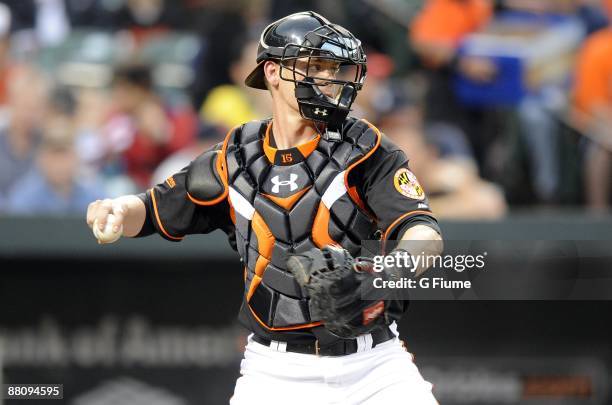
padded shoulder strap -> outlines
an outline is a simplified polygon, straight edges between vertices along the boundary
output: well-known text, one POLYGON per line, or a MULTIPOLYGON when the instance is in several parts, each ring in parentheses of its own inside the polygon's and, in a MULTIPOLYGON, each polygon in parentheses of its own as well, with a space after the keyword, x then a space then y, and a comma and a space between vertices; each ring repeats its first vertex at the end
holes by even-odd
MULTIPOLYGON (((382 135, 378 128, 373 125, 365 119, 358 120, 360 130, 352 133, 357 135, 356 142, 361 142, 363 148, 367 151, 362 157, 351 163, 345 171, 344 182, 346 188, 349 196, 354 203, 361 208, 363 212, 371 218, 376 218, 374 214, 369 211, 366 207, 358 192, 356 187, 351 187, 349 183, 349 174, 353 169, 373 155, 379 147, 382 139, 382 135)), ((354 124, 353 129, 359 128, 354 124)))
POLYGON ((189 167, 187 174, 186 185, 188 196, 191 201, 199 205, 213 205, 218 203, 226 197, 228 192, 223 173, 221 173, 221 150, 211 150, 204 153, 194 160, 189 167))
POLYGON ((353 137, 354 141, 365 153, 352 162, 346 170, 345 173, 345 182, 347 185, 348 176, 350 171, 373 155, 379 147, 382 139, 382 134, 377 128, 365 119, 361 119, 355 123, 347 135, 353 137))
POLYGON ((188 198, 196 204, 207 206, 216 204, 227 198, 229 190, 227 176, 226 154, 228 143, 238 126, 229 130, 220 149, 216 148, 208 151, 196 158, 190 165, 187 173, 186 186, 188 198))

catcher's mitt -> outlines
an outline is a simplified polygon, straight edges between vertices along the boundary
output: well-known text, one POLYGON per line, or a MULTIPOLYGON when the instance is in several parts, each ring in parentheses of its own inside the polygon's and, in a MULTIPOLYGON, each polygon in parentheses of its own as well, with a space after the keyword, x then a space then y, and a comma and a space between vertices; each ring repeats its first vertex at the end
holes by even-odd
POLYGON ((386 305, 384 300, 364 300, 362 294, 366 294, 374 275, 371 274, 372 262, 364 258, 353 258, 348 251, 336 247, 328 246, 320 250, 315 248, 303 254, 290 256, 287 261, 287 266, 310 297, 309 306, 313 320, 321 320, 330 332, 342 338, 353 338, 362 334, 368 333, 377 327, 385 323, 384 316, 386 305))

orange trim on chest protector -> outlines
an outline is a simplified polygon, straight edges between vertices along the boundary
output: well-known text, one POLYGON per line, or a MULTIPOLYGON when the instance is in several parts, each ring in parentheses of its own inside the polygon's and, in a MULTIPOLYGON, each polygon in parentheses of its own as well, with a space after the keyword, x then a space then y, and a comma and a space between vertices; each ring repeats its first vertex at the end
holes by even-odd
MULTIPOLYGON (((272 122, 270 122, 267 127, 264 137, 263 142, 263 150, 268 160, 271 164, 275 163, 276 154, 280 151, 269 143, 272 135, 271 131, 272 127, 272 122)), ((307 158, 316 148, 318 144, 320 139, 320 135, 318 133, 316 137, 306 142, 300 144, 294 147, 299 151, 303 158, 307 158)), ((287 150, 280 150, 282 153, 287 150)))

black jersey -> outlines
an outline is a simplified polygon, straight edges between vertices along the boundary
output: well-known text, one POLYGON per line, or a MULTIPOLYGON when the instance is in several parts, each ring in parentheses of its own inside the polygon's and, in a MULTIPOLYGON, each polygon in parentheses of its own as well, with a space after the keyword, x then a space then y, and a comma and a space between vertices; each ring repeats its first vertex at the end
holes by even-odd
POLYGON ((407 156, 367 121, 348 118, 343 128, 343 141, 333 142, 317 136, 309 142, 287 150, 277 150, 271 131, 271 121, 251 122, 230 131, 224 142, 213 147, 219 151, 219 175, 226 190, 216 198, 202 201, 190 194, 188 176, 202 176, 206 174, 194 173, 194 163, 150 190, 143 196, 147 209, 147 225, 143 230, 142 235, 155 231, 168 240, 178 241, 188 234, 207 233, 220 228, 229 234, 245 264, 245 286, 240 321, 256 334, 276 340, 301 339, 311 337, 311 328, 324 327, 309 315, 308 300, 284 266, 288 255, 328 244, 337 244, 357 255, 361 240, 374 238, 378 235, 385 239, 392 239, 402 235, 410 227, 420 223, 438 230, 437 223, 432 215, 423 189, 409 168, 407 156))

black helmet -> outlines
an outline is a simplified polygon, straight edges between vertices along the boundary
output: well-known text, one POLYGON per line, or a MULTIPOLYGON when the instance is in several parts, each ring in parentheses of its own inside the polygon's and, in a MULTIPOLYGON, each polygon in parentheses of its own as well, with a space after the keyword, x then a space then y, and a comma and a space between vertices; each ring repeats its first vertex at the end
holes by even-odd
POLYGON ((277 60, 280 65, 282 79, 294 82, 296 95, 301 115, 305 118, 328 124, 337 129, 347 116, 358 91, 362 88, 366 75, 366 57, 359 40, 347 30, 340 26, 333 24, 317 13, 309 11, 292 14, 272 23, 263 30, 258 47, 257 66, 245 80, 247 86, 260 89, 266 89, 263 67, 266 60, 277 60), (316 75, 316 70, 321 63, 333 66, 334 76, 320 77, 316 75), (289 70, 290 78, 283 74, 283 70, 289 70))

